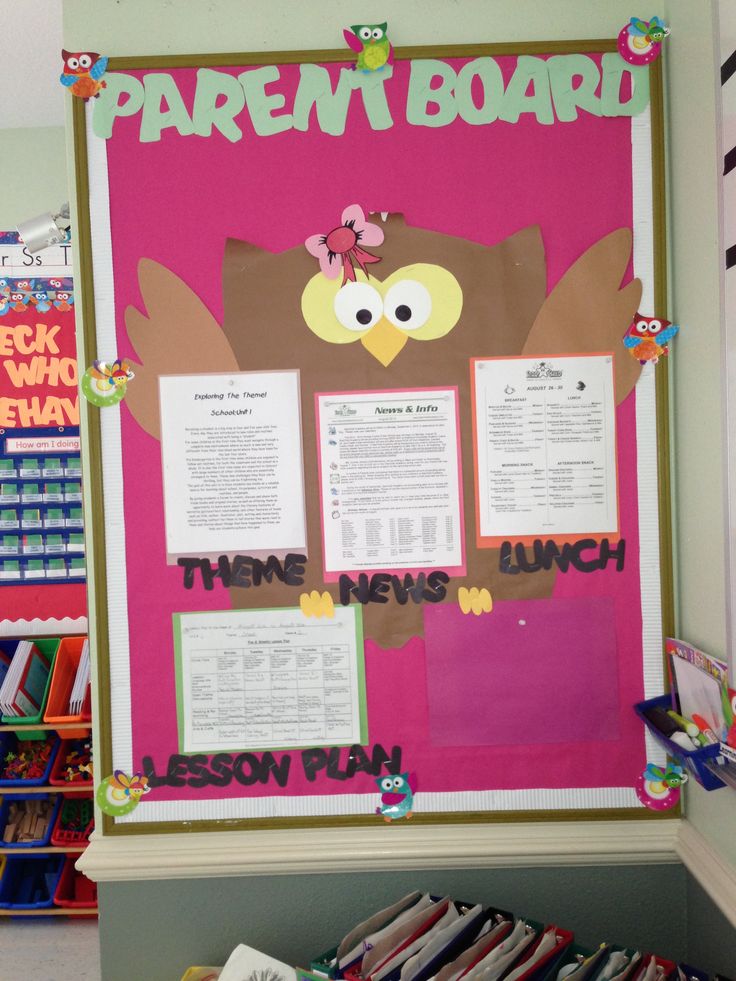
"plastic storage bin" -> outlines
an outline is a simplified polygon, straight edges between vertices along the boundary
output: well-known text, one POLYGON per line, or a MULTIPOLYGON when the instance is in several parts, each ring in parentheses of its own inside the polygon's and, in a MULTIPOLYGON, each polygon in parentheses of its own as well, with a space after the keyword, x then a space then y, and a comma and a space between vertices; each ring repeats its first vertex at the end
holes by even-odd
POLYGON ((87 795, 71 795, 64 798, 57 815, 50 839, 52 845, 58 847, 73 847, 78 845, 81 849, 85 846, 94 827, 94 807, 91 793, 87 795))
POLYGON ((97 908, 97 885, 75 868, 76 857, 67 856, 54 895, 54 904, 61 907, 78 908, 97 908))
POLYGON ((672 698, 670 694, 665 694, 648 700, 635 704, 634 709, 658 743, 665 749, 668 754, 684 767, 704 789, 709 790, 719 789, 726 785, 707 767, 706 762, 714 762, 721 752, 719 744, 710 745, 697 750, 689 751, 683 749, 678 745, 670 740, 654 726, 648 720, 644 714, 645 709, 657 707, 667 710, 672 709, 672 698))
MULTIPOLYGON (((51 744, 51 752, 44 771, 41 775, 35 778, 21 779, 0 779, 0 786, 26 787, 31 786, 40 786, 48 784, 51 771, 56 759, 60 742, 59 738, 55 734, 45 732, 41 735, 51 744)), ((19 737, 16 733, 8 732, 0 732, 0 764, 4 763, 7 753, 19 753, 19 744, 27 739, 25 732, 19 737)))
MULTIPOLYGON (((91 718, 91 696, 89 686, 81 714, 70 715, 68 711, 70 697, 73 687, 83 647, 86 637, 66 637, 61 640, 54 664, 44 718, 46 724, 64 724, 78 722, 89 722, 91 718)), ((64 736, 70 738, 86 736, 88 730, 84 728, 78 730, 64 730, 64 736)))
POLYGON ((11 809, 10 805, 14 801, 31 799, 36 800, 51 800, 50 795, 37 794, 30 798, 24 798, 22 794, 4 796, 0 808, 0 846, 3 847, 24 850, 47 846, 51 839, 52 831, 55 825, 62 802, 61 794, 57 796, 49 815, 47 831, 42 838, 29 842, 3 842, 3 837, 8 821, 11 809))
MULTIPOLYGON (((93 783, 93 778, 92 773, 85 774, 86 779, 76 779, 72 781, 66 780, 64 774, 67 764, 66 759, 70 749, 80 740, 74 739, 62 739, 55 761, 50 774, 49 783, 54 786, 71 787, 69 786, 79 787, 88 785, 91 790, 93 783)), ((91 733, 86 733, 87 737, 91 743, 91 733)))
POLYGON ((53 904, 56 888, 63 869, 64 855, 37 856, 24 855, 18 857, 14 856, 8 857, 5 870, 0 881, 0 908, 9 909, 25 909, 50 908, 53 904))
MULTIPOLYGON (((12 725, 26 725, 31 726, 42 722, 51 682, 56 657, 60 644, 60 638, 32 638, 37 647, 49 660, 51 667, 41 702, 40 710, 32 716, 1 716, 3 724, 12 725)), ((46 734, 42 731, 30 731, 23 737, 29 739, 43 739, 46 734)), ((18 645, 16 640, 13 649, 18 645)))

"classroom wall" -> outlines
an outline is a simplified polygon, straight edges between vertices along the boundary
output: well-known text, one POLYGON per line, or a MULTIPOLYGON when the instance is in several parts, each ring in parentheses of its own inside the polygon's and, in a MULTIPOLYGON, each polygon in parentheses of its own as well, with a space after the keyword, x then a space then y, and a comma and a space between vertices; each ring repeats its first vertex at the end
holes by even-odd
MULTIPOLYGON (((722 963, 703 965, 725 971, 736 961, 730 935, 719 934, 718 947, 707 925, 717 921, 708 898, 679 866, 439 873, 361 876, 335 875, 103 885, 101 928, 105 981, 125 977, 121 949, 145 951, 147 979, 174 978, 173 966, 209 959, 218 964, 237 940, 247 940, 291 961, 332 940, 341 928, 365 910, 415 883, 469 898, 491 901, 575 926, 583 939, 596 941, 605 922, 625 941, 647 940, 673 956, 684 956, 683 945, 697 944, 702 958, 727 957, 722 963), (164 929, 153 909, 171 911, 164 929), (288 929, 272 930, 281 912, 288 929), (690 932, 684 931, 684 910, 688 900, 690 932), (666 905, 651 901, 667 895, 666 905)), ((646 14, 662 13, 686 45, 673 45, 668 68, 670 160, 671 293, 678 319, 686 325, 675 345, 673 411, 678 442, 673 457, 680 634, 722 655, 726 649, 726 626, 719 326, 718 319, 717 166, 711 0, 665 0, 650 4, 646 14)), ((176 4, 155 0, 64 0, 64 43, 71 50, 95 49, 111 55, 264 50, 340 46, 340 26, 367 17, 365 0, 272 0, 268 5, 252 0, 179 0, 176 4)), ((592 9, 587 0, 459 0, 406 0, 400 5, 369 5, 372 19, 388 19, 396 41, 417 44, 614 36, 631 15, 629 0, 611 0, 592 9)), ((736 842, 727 829, 733 822, 736 799, 730 790, 708 795, 688 786, 687 816, 736 868, 736 842)), ((9 205, 0 186, 0 217, 9 205)))
POLYGON ((61 127, 29 127, 9 129, 0 129, 0 231, 14 230, 18 222, 31 218, 45 211, 55 212, 68 198, 65 147, 65 129, 61 127))

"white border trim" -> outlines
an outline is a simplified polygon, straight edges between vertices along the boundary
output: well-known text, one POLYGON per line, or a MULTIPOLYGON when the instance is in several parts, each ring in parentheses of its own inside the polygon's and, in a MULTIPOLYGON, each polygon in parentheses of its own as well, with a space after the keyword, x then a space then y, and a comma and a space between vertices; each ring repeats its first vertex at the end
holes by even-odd
POLYGON ((23 619, 15 620, 0 620, 0 637, 55 635, 80 635, 87 634, 88 626, 87 616, 81 616, 75 619, 67 617, 59 619, 55 618, 46 619, 36 618, 29 620, 23 619))
MULTIPOLYGON (((114 767, 131 771, 133 762, 126 561, 124 526, 122 452, 119 405, 101 411, 101 435, 103 471, 113 759, 114 767)), ((657 480, 656 428, 651 425, 655 403, 654 371, 645 369, 636 390, 637 462, 639 477, 639 525, 642 601, 644 689, 648 697, 661 691, 663 682, 661 655, 661 614, 657 480)), ((176 820, 193 821, 363 814, 373 814, 376 798, 358 794, 278 797, 243 797, 218 800, 156 801, 154 793, 129 815, 115 820, 119 825, 176 820)), ((89 166, 90 208, 98 352, 107 359, 116 356, 115 311, 106 141, 93 135, 91 104, 87 105, 87 143, 89 166)), ((641 808, 632 787, 602 787, 422 794, 422 808, 429 812, 598 809, 611 808, 641 808)), ((631 122, 634 234, 634 271, 644 285, 643 305, 653 302, 653 209, 651 174, 651 121, 649 108, 631 122)), ((647 732, 647 757, 651 762, 664 763, 664 754, 647 732)))
MULTIPOLYGON (((111 694, 111 724, 114 767, 132 772, 132 732, 129 658, 130 654, 127 593, 127 566, 126 562, 120 405, 106 407, 100 410, 106 560, 109 662, 111 694)), ((110 212, 106 141, 94 135, 92 119, 94 109, 91 99, 86 106, 86 121, 95 314, 98 358, 113 361, 117 356, 116 319, 110 221, 110 212)))
POLYGON ((674 820, 575 822, 520 822, 511 824, 413 825, 406 823, 372 827, 257 831, 222 831, 191 834, 132 835, 100 837, 97 831, 76 866, 95 881, 126 881, 320 873, 428 869, 661 864, 678 862, 675 846, 680 821, 674 820))

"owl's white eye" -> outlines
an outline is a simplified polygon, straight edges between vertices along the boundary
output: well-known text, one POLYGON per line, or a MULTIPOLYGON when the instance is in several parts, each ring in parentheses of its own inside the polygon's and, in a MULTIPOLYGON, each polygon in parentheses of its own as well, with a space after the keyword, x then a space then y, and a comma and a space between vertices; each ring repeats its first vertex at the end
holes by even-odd
POLYGON ((390 287, 385 297, 384 306, 386 316, 392 324, 404 330, 413 330, 422 327, 430 317, 432 306, 430 293, 424 285, 414 280, 402 280, 390 287))
POLYGON ((393 786, 393 780, 389 777, 387 777, 381 780, 381 789, 385 791, 391 790, 393 786))
POLYGON ((79 67, 79 60, 73 57, 68 60, 67 65, 70 69, 75 70, 79 67))
POLYGON ((379 28, 375 28, 372 32, 372 37, 377 40, 381 38, 383 35, 383 31, 379 28))
POLYGON ((349 282, 337 292, 334 301, 334 309, 336 317, 342 326, 353 331, 364 331, 369 329, 377 323, 383 313, 383 303, 380 295, 376 289, 366 283, 358 282, 349 282))
POLYGON ((646 333, 648 329, 648 322, 644 321, 637 321, 636 324, 636 330, 640 333, 646 333))
POLYGON ((91 57, 86 54, 82 54, 79 59, 79 63, 80 67, 85 68, 89 68, 92 63, 91 57))
POLYGON ((648 328, 650 333, 655 334, 659 332, 662 328, 662 322, 654 318, 649 324, 648 328))
POLYGON ((403 781, 401 777, 395 777, 393 780, 393 786, 398 789, 402 787, 403 783, 403 781))
POLYGON ((359 36, 362 40, 366 41, 370 39, 372 33, 370 27, 362 27, 359 32, 359 36))

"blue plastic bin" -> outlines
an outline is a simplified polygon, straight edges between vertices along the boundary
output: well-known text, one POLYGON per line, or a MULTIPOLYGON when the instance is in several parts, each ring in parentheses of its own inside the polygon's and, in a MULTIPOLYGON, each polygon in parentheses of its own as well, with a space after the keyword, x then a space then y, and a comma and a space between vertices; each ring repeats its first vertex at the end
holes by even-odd
POLYGON ((4 873, 0 882, 0 909, 32 909, 49 908, 53 906, 55 892, 62 873, 65 855, 31 855, 8 857, 4 873))
POLYGON ((689 751, 685 750, 670 740, 654 726, 648 720, 644 714, 644 710, 657 707, 667 710, 672 709, 672 697, 669 693, 647 700, 635 704, 634 708, 637 714, 657 741, 665 750, 669 756, 673 758, 688 771, 691 776, 706 790, 715 790, 725 786, 724 782, 714 775, 705 764, 710 761, 714 761, 720 754, 720 744, 710 745, 697 750, 689 751))
MULTIPOLYGON (((57 755, 61 739, 56 735, 50 732, 49 737, 52 741, 52 750, 45 771, 40 777, 31 779, 0 779, 0 786, 26 787, 31 786, 40 786, 48 784, 51 771, 57 755)), ((8 752, 17 752, 19 741, 23 741, 23 734, 18 734, 11 732, 0 732, 0 759, 3 763, 8 752)))
MULTIPOLYGON (((3 836, 9 817, 11 802, 19 800, 30 799, 22 794, 4 796, 0 808, 0 843, 3 847, 24 850, 47 846, 49 845, 51 836, 62 802, 62 795, 56 795, 56 800, 50 812, 47 832, 44 837, 32 842, 6 842, 2 841, 3 836)), ((31 799, 36 800, 50 800, 51 794, 35 794, 31 799)))

